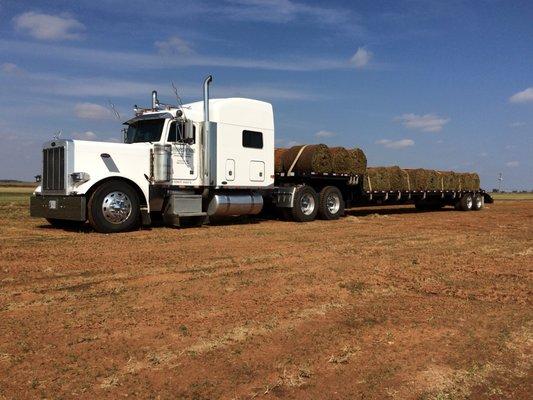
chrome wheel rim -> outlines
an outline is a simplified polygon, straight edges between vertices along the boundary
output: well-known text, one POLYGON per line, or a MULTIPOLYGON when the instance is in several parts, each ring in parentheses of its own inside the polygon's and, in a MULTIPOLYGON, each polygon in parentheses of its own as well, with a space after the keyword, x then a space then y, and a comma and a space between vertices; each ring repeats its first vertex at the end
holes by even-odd
POLYGON ((131 214, 132 210, 131 202, 129 198, 125 193, 118 191, 114 191, 107 194, 104 199, 102 203, 102 212, 105 219, 109 222, 113 224, 120 224, 127 220, 131 214))
POLYGON ((339 211, 340 207, 340 200, 338 195, 334 193, 332 193, 327 196, 326 201, 326 206, 329 213, 333 215, 337 213, 339 211))
POLYGON ((310 194, 307 194, 307 193, 302 196, 300 200, 300 204, 301 210, 304 215, 311 215, 313 212, 315 208, 315 201, 314 197, 310 194))
POLYGON ((476 208, 478 208, 478 209, 482 207, 483 203, 483 201, 482 197, 476 197, 476 208))
POLYGON ((473 204, 473 200, 471 196, 469 196, 466 201, 467 208, 470 209, 472 208, 473 204))

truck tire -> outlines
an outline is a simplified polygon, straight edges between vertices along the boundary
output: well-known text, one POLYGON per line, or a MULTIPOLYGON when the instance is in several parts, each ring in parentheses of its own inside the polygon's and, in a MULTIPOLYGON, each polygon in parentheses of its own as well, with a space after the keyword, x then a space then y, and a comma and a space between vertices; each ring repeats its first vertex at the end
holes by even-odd
POLYGON ((344 215, 344 211, 345 207, 344 202, 342 195, 340 191, 337 187, 333 186, 325 186, 320 192, 319 196, 319 200, 318 215, 320 219, 329 220, 335 220, 344 215))
POLYGON ((309 186, 301 186, 296 189, 294 196, 293 206, 290 210, 290 216, 293 221, 300 222, 307 222, 312 221, 316 218, 318 211, 318 196, 315 190, 309 186))
POLYGON ((57 228, 74 229, 78 229, 86 222, 84 221, 79 221, 67 220, 51 218, 46 218, 46 219, 52 226, 57 228))
POLYGON ((472 210, 473 206, 473 198, 472 194, 468 193, 464 195, 463 195, 459 202, 459 204, 460 210, 464 211, 468 211, 472 210))
POLYGON ((105 233, 113 233, 134 230, 140 226, 140 210, 139 197, 134 188, 127 183, 115 180, 106 182, 96 189, 89 199, 88 206, 88 217, 90 225, 98 232, 105 233))
POLYGON ((472 210, 478 211, 482 209, 484 205, 484 199, 482 195, 480 194, 475 194, 473 197, 473 203, 472 210))

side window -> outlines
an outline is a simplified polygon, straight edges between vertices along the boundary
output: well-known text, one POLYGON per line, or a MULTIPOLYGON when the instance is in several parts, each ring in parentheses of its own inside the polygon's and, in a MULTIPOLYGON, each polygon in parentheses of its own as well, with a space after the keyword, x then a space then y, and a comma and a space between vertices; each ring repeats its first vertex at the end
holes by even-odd
MULTIPOLYGON (((182 142, 184 141, 185 133, 185 124, 174 121, 174 122, 171 123, 167 139, 168 142, 182 142)), ((195 143, 196 133, 196 128, 193 124, 193 138, 191 142, 191 143, 195 143)))
POLYGON ((261 149, 263 148, 263 136, 262 132, 258 132, 254 131, 244 130, 243 132, 242 143, 243 147, 261 149))

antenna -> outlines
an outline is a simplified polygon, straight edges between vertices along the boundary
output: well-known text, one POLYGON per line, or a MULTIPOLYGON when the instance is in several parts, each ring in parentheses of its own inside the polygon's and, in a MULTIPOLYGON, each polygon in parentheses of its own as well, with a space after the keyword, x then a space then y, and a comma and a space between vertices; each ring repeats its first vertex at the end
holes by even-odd
POLYGON ((58 130, 53 136, 54 141, 55 140, 57 140, 61 137, 62 131, 63 130, 58 130))
POLYGON ((178 93, 178 91, 173 81, 171 83, 173 90, 174 93, 178 103, 179 108, 182 108, 183 104, 182 100, 178 93))
POLYGON ((108 100, 109 106, 115 117, 117 119, 120 121, 122 120, 122 119, 119 112, 116 110, 115 105, 110 101, 112 100, 108 100))
POLYGON ((503 179, 503 174, 504 173, 500 172, 498 178, 499 183, 498 187, 498 191, 501 192, 501 187, 503 179))

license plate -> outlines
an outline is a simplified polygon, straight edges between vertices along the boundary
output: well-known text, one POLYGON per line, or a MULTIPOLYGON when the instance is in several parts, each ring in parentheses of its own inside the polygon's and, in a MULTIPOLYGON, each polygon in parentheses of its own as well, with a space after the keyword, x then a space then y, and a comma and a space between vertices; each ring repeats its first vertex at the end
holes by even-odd
POLYGON ((53 210, 57 209, 57 201, 55 200, 49 200, 49 209, 55 209, 53 210))

